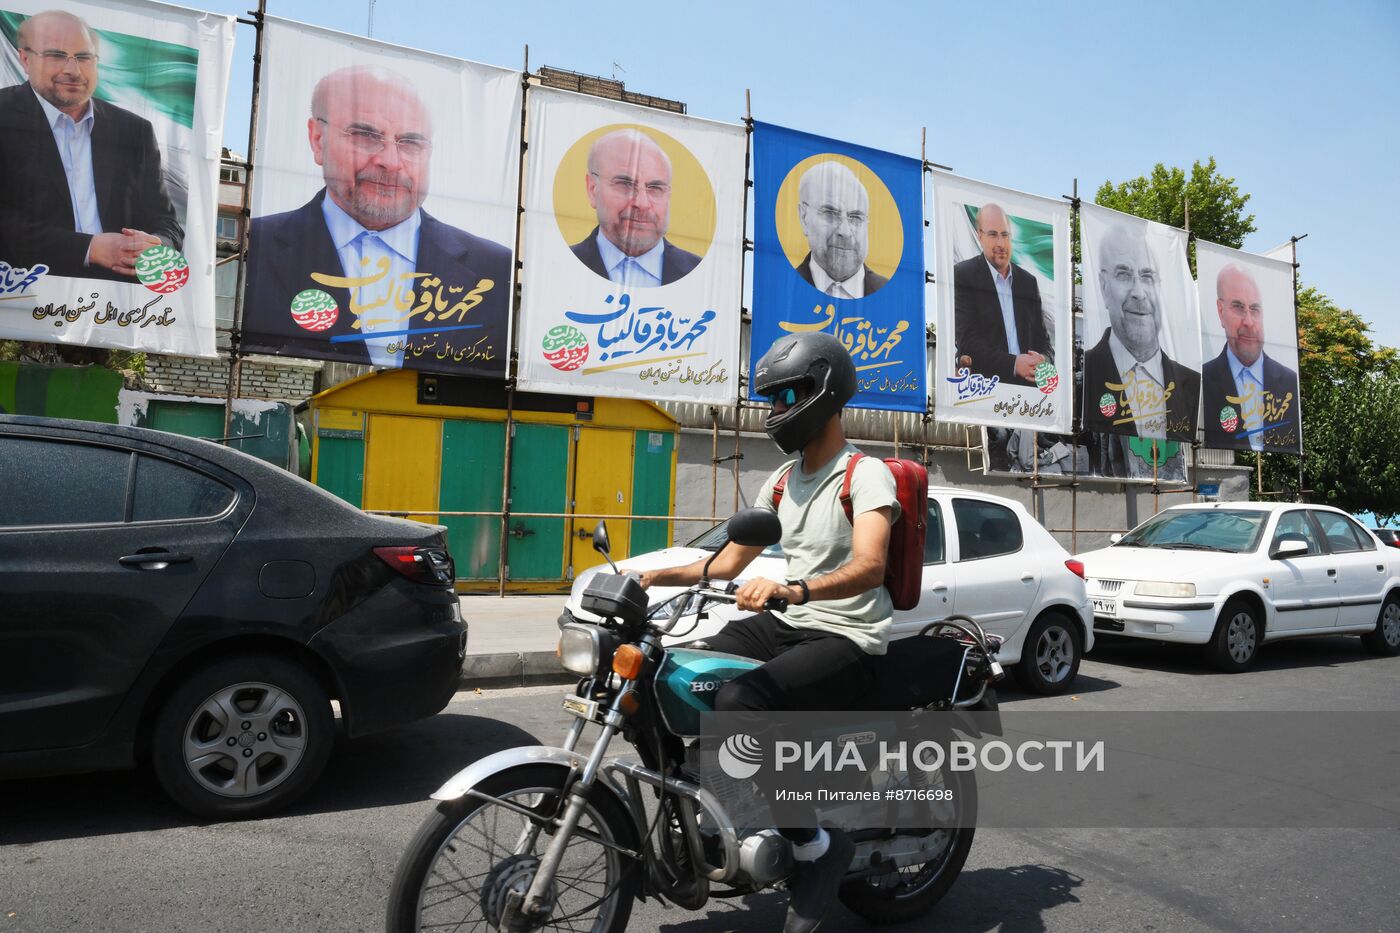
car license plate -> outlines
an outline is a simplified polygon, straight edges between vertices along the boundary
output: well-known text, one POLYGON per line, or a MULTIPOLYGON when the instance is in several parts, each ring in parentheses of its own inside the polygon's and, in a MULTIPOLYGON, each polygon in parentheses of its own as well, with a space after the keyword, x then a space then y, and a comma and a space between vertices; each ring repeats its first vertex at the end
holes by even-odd
POLYGON ((1118 614, 1118 604, 1117 599, 1093 597, 1091 601, 1093 608, 1094 615, 1116 618, 1118 614))

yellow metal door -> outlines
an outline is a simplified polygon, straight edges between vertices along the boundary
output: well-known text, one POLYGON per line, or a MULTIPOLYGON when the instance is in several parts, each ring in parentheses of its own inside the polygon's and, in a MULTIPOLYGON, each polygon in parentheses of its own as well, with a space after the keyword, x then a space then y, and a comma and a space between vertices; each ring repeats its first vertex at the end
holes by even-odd
MULTIPOLYGON (((634 431, 580 426, 576 452, 574 483, 575 514, 627 515, 632 513, 632 476, 634 431)), ((572 529, 571 565, 575 576, 587 568, 604 562, 602 558, 591 546, 591 533, 598 519, 575 519, 572 529)), ((622 520, 607 520, 612 557, 617 560, 629 555, 630 522, 622 520)))
POLYGON ((436 523, 441 463, 442 421, 437 419, 378 414, 370 414, 366 450, 363 509, 407 511, 414 520, 436 523))

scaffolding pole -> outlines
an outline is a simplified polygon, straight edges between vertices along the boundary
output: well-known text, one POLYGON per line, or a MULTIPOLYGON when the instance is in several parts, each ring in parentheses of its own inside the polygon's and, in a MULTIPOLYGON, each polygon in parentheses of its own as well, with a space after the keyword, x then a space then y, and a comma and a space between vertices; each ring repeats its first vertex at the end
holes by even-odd
POLYGON ((235 288, 232 324, 229 335, 230 342, 229 361, 222 435, 226 440, 231 438, 234 401, 241 388, 241 327, 246 286, 248 249, 251 222, 250 193, 252 188, 257 140, 257 126, 260 106, 261 76, 266 0, 258 0, 258 6, 251 21, 241 19, 237 22, 253 25, 255 32, 255 44, 253 61, 252 88, 248 136, 248 150, 245 156, 245 175, 239 215, 238 257, 239 265, 235 288))
MULTIPOLYGON (((498 596, 504 598, 508 573, 509 525, 511 500, 510 491, 515 425, 513 420, 518 372, 518 352, 512 347, 508 355, 506 379, 507 400, 506 411, 501 502, 502 508, 498 541, 498 596)), ((525 218, 524 199, 525 169, 528 150, 527 129, 528 97, 530 92, 528 44, 524 48, 524 65, 522 75, 522 101, 520 121, 520 154, 517 184, 517 226, 515 246, 515 285, 512 301, 511 335, 518 342, 522 287, 519 273, 522 267, 520 259, 525 218)))

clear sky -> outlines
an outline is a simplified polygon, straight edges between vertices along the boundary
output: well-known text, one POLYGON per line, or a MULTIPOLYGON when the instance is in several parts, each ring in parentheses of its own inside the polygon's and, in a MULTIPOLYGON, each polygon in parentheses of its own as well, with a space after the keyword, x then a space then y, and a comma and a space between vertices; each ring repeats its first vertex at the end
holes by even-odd
MULTIPOLYGON (((1229 2, 1064 2, 808 2, 594 3, 443 0, 376 0, 373 36, 384 41, 519 69, 528 43, 530 63, 619 78, 632 90, 683 100, 695 116, 738 122, 750 88, 755 118, 914 156, 919 154, 921 128, 928 130, 928 157, 970 177, 1047 196, 1068 194, 1076 177, 1087 199, 1104 180, 1122 181, 1146 173, 1158 162, 1185 167, 1209 156, 1248 193, 1257 229, 1243 247, 1262 252, 1298 234, 1302 279, 1364 316, 1381 342, 1400 347, 1400 278, 1384 257, 1398 253, 1382 236, 1400 214, 1400 0, 1229 2)), ((369 0, 268 0, 269 14, 366 35, 369 0)), ((225 141, 236 151, 246 150, 253 30, 240 26, 225 141)), ((212 0, 201 7, 240 15, 256 3, 212 0)))

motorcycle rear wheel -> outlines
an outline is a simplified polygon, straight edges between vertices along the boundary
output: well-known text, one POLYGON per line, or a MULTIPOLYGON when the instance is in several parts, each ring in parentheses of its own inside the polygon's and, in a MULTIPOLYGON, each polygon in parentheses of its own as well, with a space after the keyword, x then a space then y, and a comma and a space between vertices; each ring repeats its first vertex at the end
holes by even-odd
POLYGON ((962 827, 934 830, 944 835, 937 855, 925 863, 895 870, 894 875, 855 879, 842 884, 838 895, 843 905, 872 924, 881 925, 907 922, 925 914, 941 900, 959 877, 973 843, 977 808, 977 785, 970 775, 944 772, 940 779, 953 787, 958 802, 956 824, 962 827))
MULTIPOLYGON (((532 822, 525 816, 472 795, 439 803, 420 828, 399 861, 390 894, 386 928, 389 933, 417 933, 421 930, 496 929, 502 895, 512 887, 529 887, 531 859, 542 856, 552 838, 552 831, 540 832, 525 852, 514 852, 532 822)), ((601 933, 623 933, 639 888, 639 866, 621 853, 576 833, 569 841, 555 879, 556 902, 548 920, 520 929, 601 933)), ((475 790, 544 813, 553 813, 569 770, 549 765, 528 765, 505 770, 482 781, 475 790)), ((634 849, 637 843, 627 811, 610 793, 598 787, 587 802, 578 827, 612 845, 634 849)))

